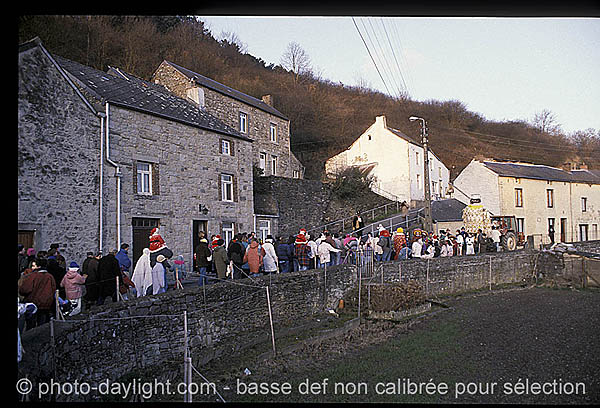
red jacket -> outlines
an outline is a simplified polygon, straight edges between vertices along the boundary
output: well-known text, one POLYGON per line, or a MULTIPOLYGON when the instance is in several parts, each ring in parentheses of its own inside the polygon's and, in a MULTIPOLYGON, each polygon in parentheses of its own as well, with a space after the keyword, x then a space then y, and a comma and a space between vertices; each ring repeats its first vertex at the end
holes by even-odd
POLYGON ((33 303, 41 310, 50 310, 53 304, 56 287, 56 283, 54 277, 45 270, 38 270, 23 277, 19 288, 19 292, 24 298, 24 302, 29 303, 33 303))

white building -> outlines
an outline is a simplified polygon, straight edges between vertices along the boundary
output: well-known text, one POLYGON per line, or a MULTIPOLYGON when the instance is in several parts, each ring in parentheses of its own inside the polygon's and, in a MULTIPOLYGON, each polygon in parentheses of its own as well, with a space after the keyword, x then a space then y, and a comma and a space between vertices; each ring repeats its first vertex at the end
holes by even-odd
MULTIPOLYGON (((398 130, 387 126, 385 116, 378 116, 375 121, 348 149, 329 159, 325 165, 326 175, 334 176, 345 169, 352 166, 358 166, 372 169, 369 173, 376 177, 376 181, 373 187, 373 191, 389 198, 408 202, 421 201, 425 199, 424 188, 424 150, 421 144, 398 130)), ((435 200, 445 198, 449 182, 449 170, 433 152, 429 150, 429 170, 431 198, 435 200)))
POLYGON ((494 215, 515 216, 517 223, 517 230, 527 236, 531 235, 544 237, 544 242, 548 243, 548 231, 551 224, 555 228, 555 242, 569 242, 599 239, 598 226, 600 222, 600 171, 596 170, 562 168, 523 163, 472 160, 454 180, 454 197, 468 204, 470 196, 474 194, 480 194, 482 205, 494 215))

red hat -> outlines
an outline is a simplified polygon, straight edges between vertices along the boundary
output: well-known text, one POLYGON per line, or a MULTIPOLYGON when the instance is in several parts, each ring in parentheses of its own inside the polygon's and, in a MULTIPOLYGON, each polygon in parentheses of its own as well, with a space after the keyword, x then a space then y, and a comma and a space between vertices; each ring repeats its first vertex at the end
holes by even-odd
POLYGON ((296 239, 295 244, 306 244, 307 242, 307 240, 303 233, 301 233, 297 235, 296 239))

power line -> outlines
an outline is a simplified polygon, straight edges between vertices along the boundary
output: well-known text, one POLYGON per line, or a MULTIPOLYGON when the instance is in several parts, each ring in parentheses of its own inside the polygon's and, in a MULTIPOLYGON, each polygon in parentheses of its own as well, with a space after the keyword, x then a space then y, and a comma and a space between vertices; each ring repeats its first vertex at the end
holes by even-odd
POLYGON ((381 18, 381 22, 384 29, 385 34, 391 49, 392 53, 393 56, 396 63, 396 67, 397 67, 404 87, 404 91, 408 94, 408 91, 406 83, 402 74, 402 71, 399 65, 394 48, 391 43, 383 18, 381 18))
POLYGON ((391 96, 391 92, 390 92, 386 82, 383 78, 383 77, 366 43, 354 18, 352 16, 352 20, 363 42, 372 61, 386 89, 391 96))

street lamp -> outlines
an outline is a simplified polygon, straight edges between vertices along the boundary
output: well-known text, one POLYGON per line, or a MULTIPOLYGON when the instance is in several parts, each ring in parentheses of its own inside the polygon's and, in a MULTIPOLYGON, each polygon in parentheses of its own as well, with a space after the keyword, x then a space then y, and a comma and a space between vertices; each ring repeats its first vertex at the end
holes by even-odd
POLYGON ((414 116, 409 117, 409 121, 415 121, 420 120, 422 125, 421 128, 422 141, 424 152, 424 165, 425 207, 425 222, 424 229, 428 232, 432 232, 431 204, 430 184, 429 177, 429 159, 428 138, 426 120, 422 118, 414 116))

